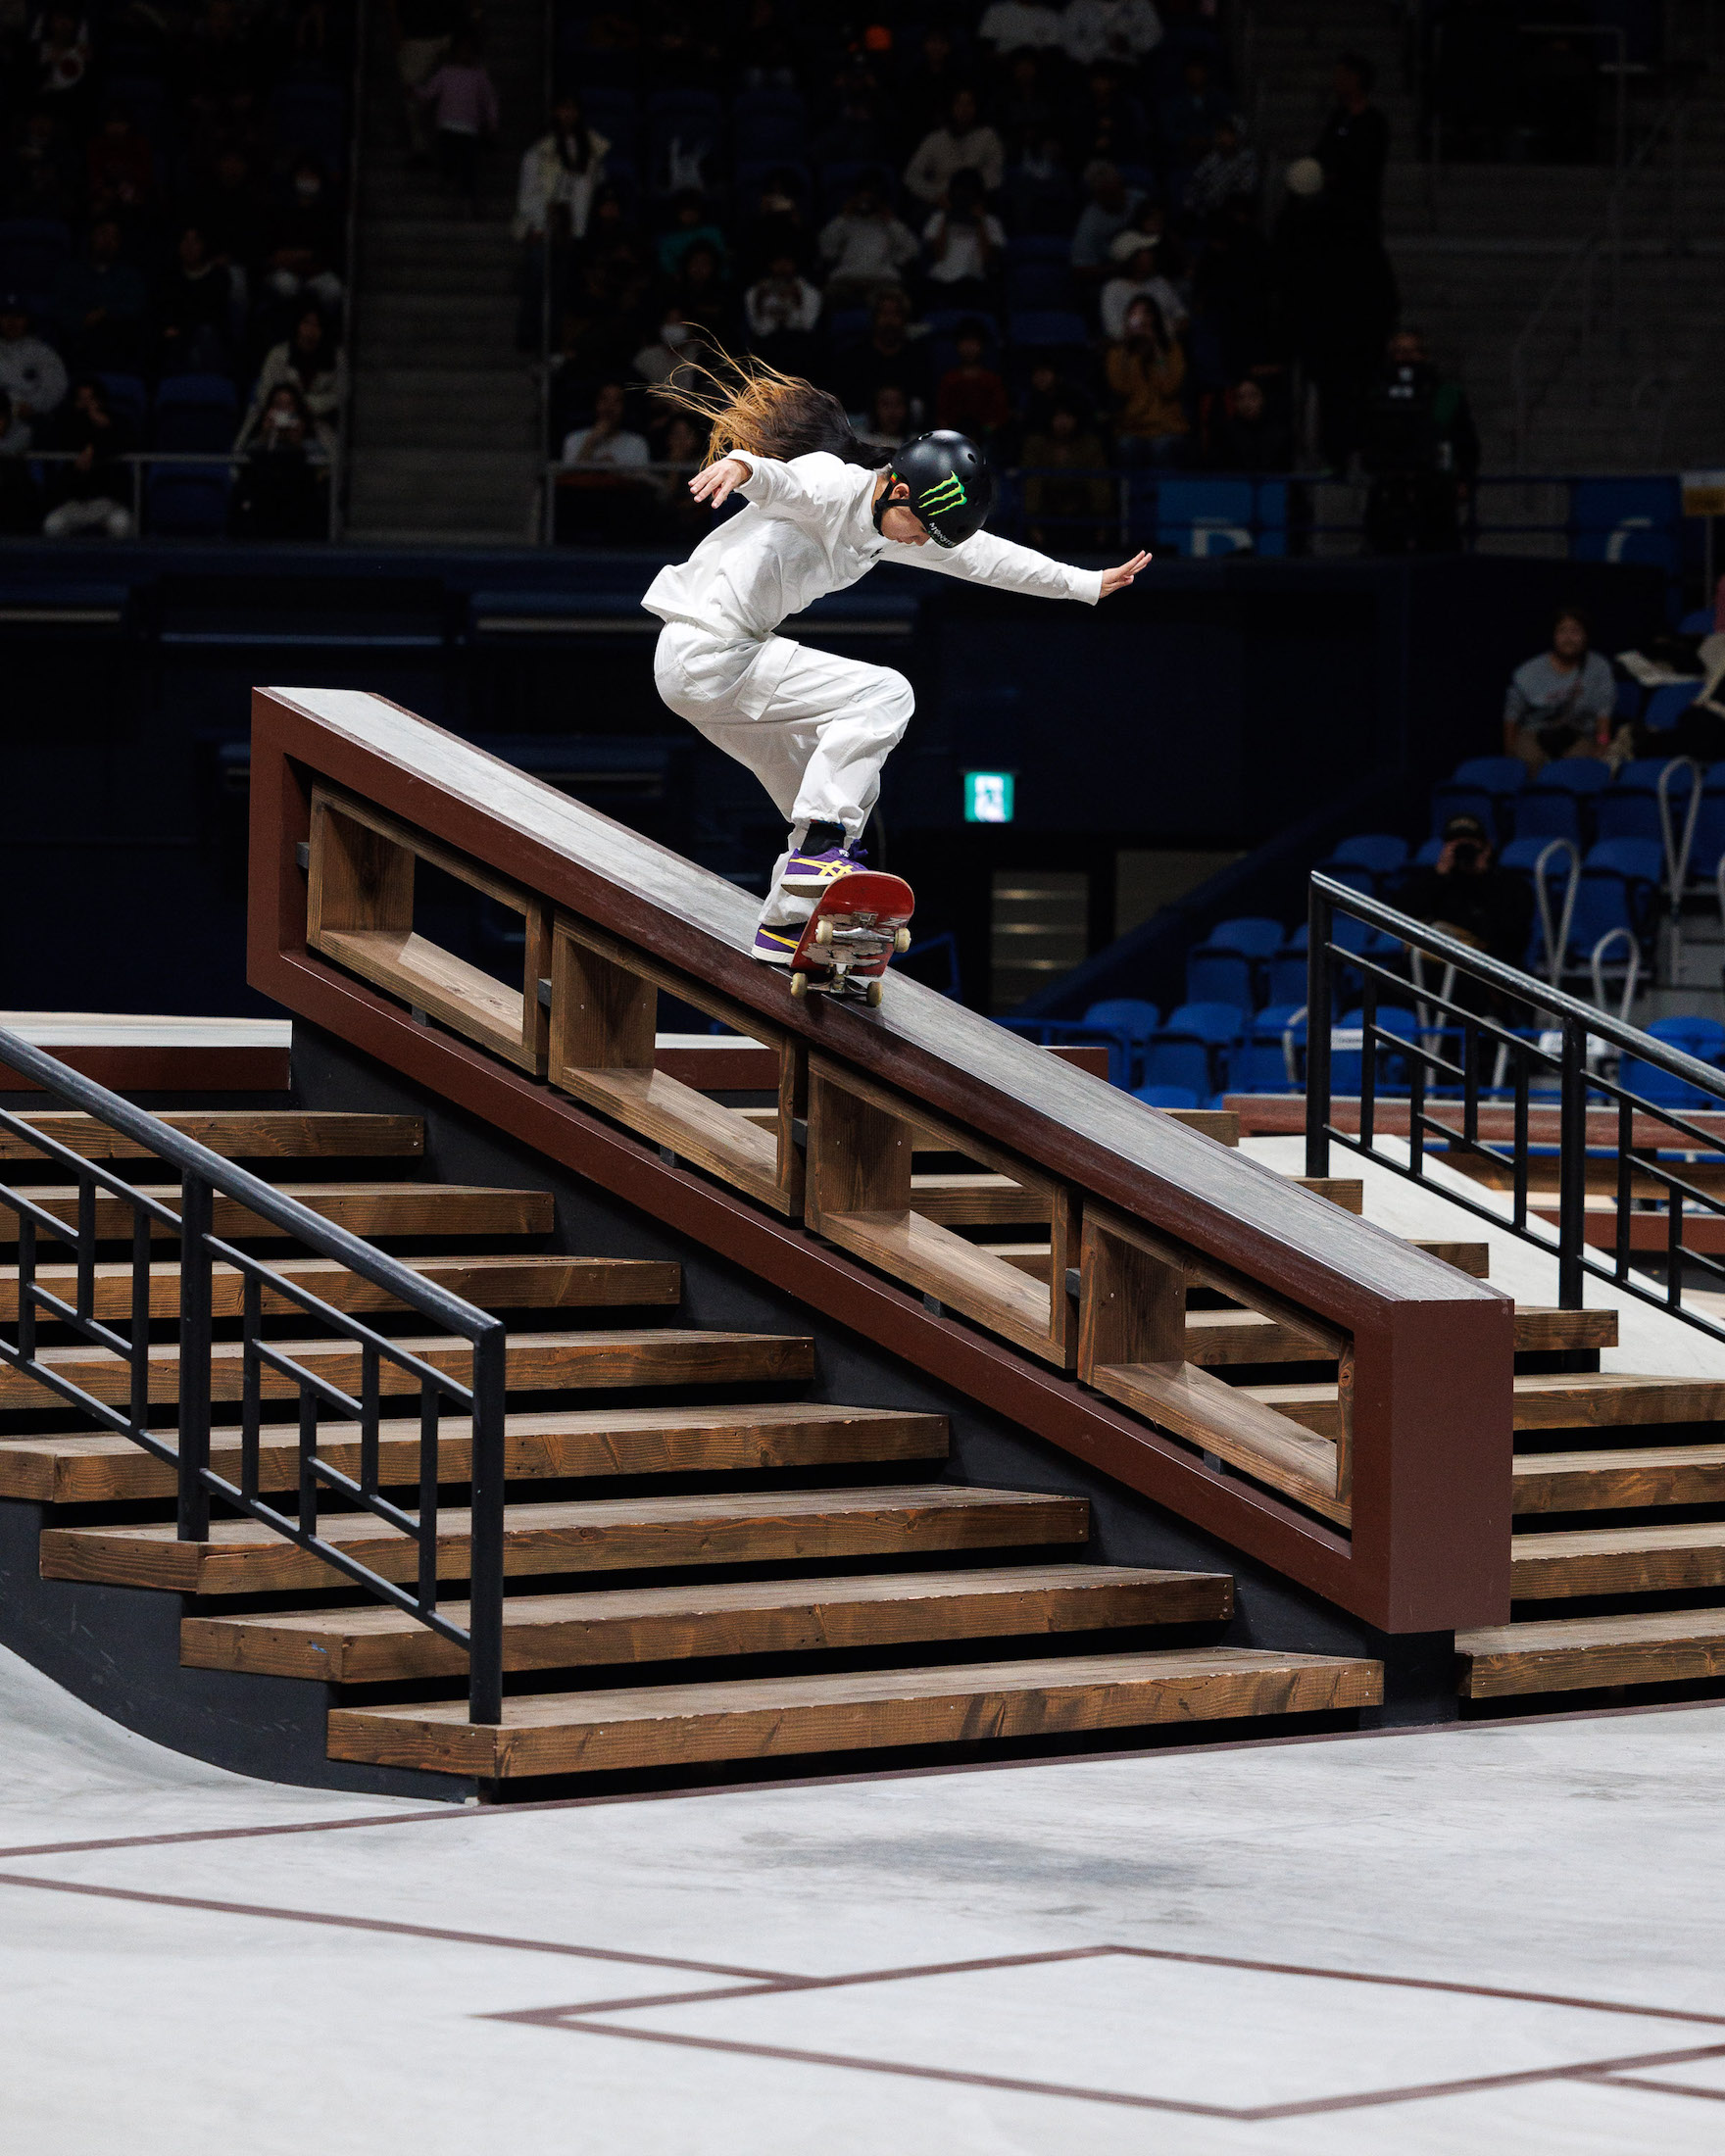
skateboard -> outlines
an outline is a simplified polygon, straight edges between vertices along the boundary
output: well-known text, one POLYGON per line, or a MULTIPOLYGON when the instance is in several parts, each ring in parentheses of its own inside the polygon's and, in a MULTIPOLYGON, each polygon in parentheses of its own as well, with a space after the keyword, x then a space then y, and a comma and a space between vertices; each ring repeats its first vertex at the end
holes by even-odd
POLYGON ((790 992, 800 1000, 813 990, 861 999, 872 1007, 881 1003, 886 969, 893 955, 907 951, 911 943, 909 924, 915 906, 912 891, 901 878, 860 869, 838 879, 822 891, 790 960, 790 992))

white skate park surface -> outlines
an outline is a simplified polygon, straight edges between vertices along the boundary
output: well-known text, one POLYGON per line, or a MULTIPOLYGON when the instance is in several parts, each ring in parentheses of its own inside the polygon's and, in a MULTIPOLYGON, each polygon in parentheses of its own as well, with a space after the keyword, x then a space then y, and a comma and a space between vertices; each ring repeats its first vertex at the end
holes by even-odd
POLYGON ((0 2142, 9 2156, 280 2156, 409 2148, 427 2156, 742 2156, 1262 2152, 1266 2156, 1439 2151, 1712 2156, 1725 2129, 1725 1838, 1718 1830, 1725 1706, 526 1810, 456 1809, 278 1788, 196 1765, 124 1734, 0 1652, 0 1994, 8 2033, 0 2142))

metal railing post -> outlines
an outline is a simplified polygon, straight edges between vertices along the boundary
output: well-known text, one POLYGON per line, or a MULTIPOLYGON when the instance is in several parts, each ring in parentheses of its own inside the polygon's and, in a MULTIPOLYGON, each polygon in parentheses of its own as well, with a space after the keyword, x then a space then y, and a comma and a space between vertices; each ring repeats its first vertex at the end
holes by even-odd
POLYGON ((212 1231, 212 1188, 200 1175, 187 1171, 181 1179, 177 1522, 178 1540, 203 1542, 209 1538, 210 1495, 204 1477, 209 1461, 211 1387, 212 1317, 211 1261, 208 1239, 212 1231))
POLYGON ((469 1719, 474 1723, 497 1724, 502 1721, 506 1402, 506 1332, 500 1323, 474 1340, 472 1353, 471 1481, 469 1586, 469 1719))
POLYGON ((1327 948, 1333 923, 1330 903, 1314 882, 1308 893, 1308 927, 1306 1097, 1306 1174, 1310 1177, 1328 1176, 1331 1065, 1331 981, 1327 948))
POLYGON ((1568 1014, 1563 1018, 1560 1081, 1559 1149, 1558 1304, 1567 1310, 1582 1305, 1587 1152, 1587 1032, 1584 1020, 1568 1014))

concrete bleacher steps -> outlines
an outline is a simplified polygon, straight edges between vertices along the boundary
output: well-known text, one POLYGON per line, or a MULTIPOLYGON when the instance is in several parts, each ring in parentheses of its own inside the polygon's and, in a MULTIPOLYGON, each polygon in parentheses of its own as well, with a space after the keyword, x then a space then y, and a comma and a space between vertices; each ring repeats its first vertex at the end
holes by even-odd
POLYGON ((544 125, 544 9, 518 0, 498 0, 484 18, 485 57, 498 90, 502 118, 499 142, 486 156, 477 218, 452 200, 435 174, 409 162, 393 55, 379 20, 369 66, 360 173, 359 254, 354 314, 353 460, 348 530, 353 537, 398 542, 518 543, 529 537, 539 449, 540 400, 531 359, 516 350, 518 251, 509 229, 520 152, 544 125))
MULTIPOLYGON (((509 1315, 505 1663, 514 1684, 501 1730, 468 1734, 464 1653, 281 1536, 221 1508, 202 1542, 177 1539, 172 1470, 123 1438, 88 1428, 30 1378, 0 1377, 0 1505, 34 1506, 42 1581, 145 1598, 178 1597, 179 1664, 232 1681, 312 1684, 327 1706, 330 1772, 418 1770, 494 1783, 861 1751, 1083 1738, 1120 1730, 1354 1713, 1381 1699, 1381 1666, 1362 1656, 1269 1652, 1224 1642, 1236 1597, 1229 1573, 1094 1562, 1086 1496, 952 1482, 946 1415, 810 1397, 819 1371, 809 1335, 682 1323, 677 1263, 548 1250, 550 1195, 428 1181, 419 1118, 237 1110, 177 1117, 182 1128, 366 1233, 384 1234, 424 1276, 509 1315), (314 1161, 345 1177, 361 1162, 366 1182, 310 1180, 314 1161)), ((453 1622, 468 1615, 469 1427, 454 1416, 439 1426, 437 1570, 453 1622)), ((421 1324, 328 1260, 286 1257, 282 1274, 341 1308, 361 1308, 428 1363, 466 1368, 462 1344, 425 1337, 421 1324)), ((212 1466, 237 1478, 241 1448, 238 1276, 216 1270, 212 1466)), ((319 1533, 387 1579, 412 1582, 416 1546, 386 1523, 325 1493, 319 1533)), ((265 1305, 274 1346, 336 1386, 357 1389, 360 1357, 277 1295, 265 1305)), ((177 1266, 155 1267, 151 1304, 165 1323, 152 1351, 150 1392, 169 1439, 178 1388, 177 1266)), ((258 1485, 266 1495, 299 1487, 298 1440, 279 1382, 266 1370, 258 1485)), ((386 1408, 377 1439, 379 1485, 410 1506, 419 1474, 419 1427, 412 1396, 386 1408)), ((97 1397, 123 1397, 120 1362, 45 1333, 44 1358, 97 1397)), ((84 1155, 138 1157, 82 1118, 55 1113, 40 1125, 84 1155)), ((126 1267, 104 1250, 92 1286, 97 1313, 128 1314, 126 1267)), ((320 1436, 323 1456, 342 1473, 360 1470, 358 1426, 329 1425, 320 1436)), ((14 1142, 6 1169, 40 1200, 54 1172, 14 1142)), ((221 1226, 277 1257, 256 1217, 221 1226)), ((15 1265, 0 1273, 0 1323, 18 1296, 15 1265)))

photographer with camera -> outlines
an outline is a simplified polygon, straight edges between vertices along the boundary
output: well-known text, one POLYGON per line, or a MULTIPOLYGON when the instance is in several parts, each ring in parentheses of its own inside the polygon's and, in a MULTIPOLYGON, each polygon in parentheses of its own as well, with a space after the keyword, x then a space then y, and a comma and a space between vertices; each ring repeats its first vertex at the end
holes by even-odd
POLYGON ((1477 816, 1462 811, 1450 817, 1444 826, 1442 851, 1435 864, 1409 872, 1399 901, 1401 909, 1459 942, 1518 968, 1525 965, 1533 913, 1533 894, 1525 879, 1497 865, 1491 836, 1477 816))

